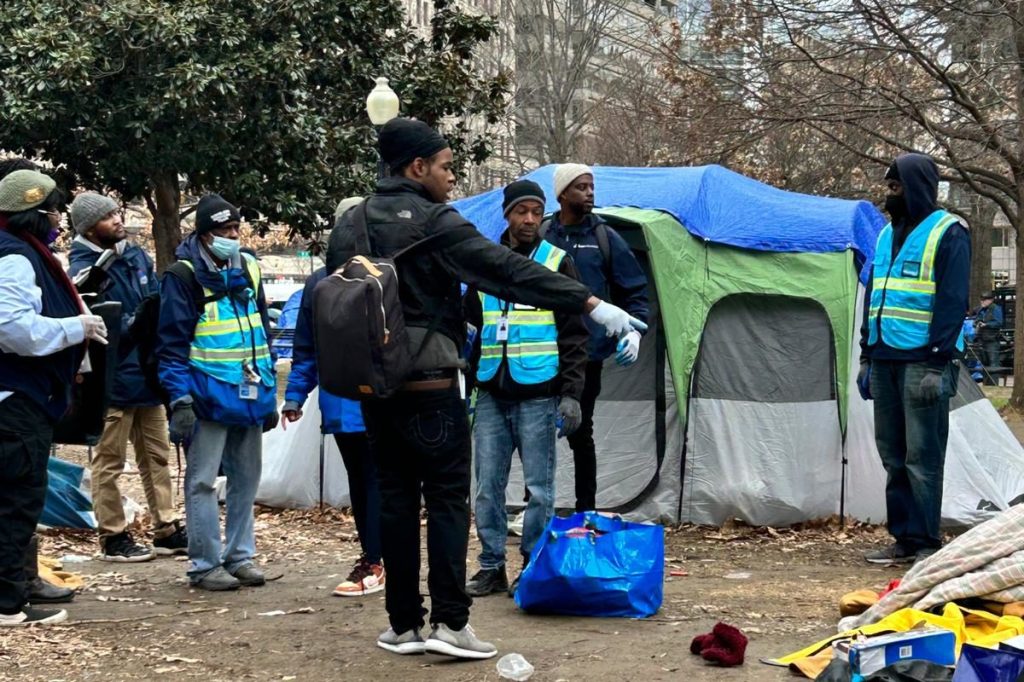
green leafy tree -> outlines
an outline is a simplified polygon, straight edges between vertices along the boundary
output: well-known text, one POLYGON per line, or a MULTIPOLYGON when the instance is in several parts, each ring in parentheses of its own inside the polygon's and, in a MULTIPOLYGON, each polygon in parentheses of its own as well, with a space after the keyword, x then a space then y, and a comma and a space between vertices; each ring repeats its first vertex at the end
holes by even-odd
POLYGON ((244 208, 310 236, 324 227, 340 197, 369 191, 376 177, 375 135, 363 108, 375 76, 386 75, 402 99, 403 113, 443 126, 462 161, 480 163, 490 153, 485 128, 466 121, 496 122, 504 107, 508 80, 505 74, 480 75, 473 68, 474 51, 495 32, 494 20, 458 12, 447 0, 437 0, 429 37, 418 36, 407 26, 400 4, 391 0, 105 0, 10 0, 0 4, 0 81, 0 149, 48 160, 67 175, 67 183, 116 190, 125 200, 143 196, 152 212, 158 267, 166 267, 180 238, 182 180, 191 192, 218 191, 244 208))

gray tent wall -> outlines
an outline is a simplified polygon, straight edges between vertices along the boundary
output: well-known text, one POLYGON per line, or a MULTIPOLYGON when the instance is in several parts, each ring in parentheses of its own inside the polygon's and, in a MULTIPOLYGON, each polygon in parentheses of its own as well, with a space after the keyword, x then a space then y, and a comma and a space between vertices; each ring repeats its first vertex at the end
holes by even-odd
MULTIPOLYGON (((726 442, 751 440, 751 424, 768 424, 773 411, 781 409, 798 418, 802 431, 792 439, 813 440, 823 462, 838 462, 846 456, 845 512, 856 519, 878 523, 885 521, 884 474, 874 442, 873 404, 860 399, 854 382, 859 362, 858 334, 852 338, 846 443, 842 443, 833 425, 836 421, 828 400, 805 401, 803 415, 768 401, 754 406, 740 401, 714 400, 720 411, 702 412, 709 418, 699 430, 694 424, 693 413, 700 419, 701 404, 691 414, 687 446, 687 472, 683 471, 684 440, 676 402, 678 397, 666 364, 657 326, 642 341, 640 363, 626 370, 606 362, 602 392, 595 414, 595 441, 598 453, 598 506, 638 521, 716 523, 722 522, 690 500, 699 473, 692 470, 695 433, 713 446, 716 439, 726 442), (749 410, 747 417, 729 413, 732 401, 749 410), (769 417, 750 420, 748 415, 763 412, 769 417)), ((977 386, 962 372, 959 395, 952 403, 944 489, 943 521, 947 527, 973 526, 1024 496, 1024 450, 977 386)), ((774 509, 752 499, 735 514, 751 522, 790 523, 840 512, 839 488, 828 471, 828 503, 814 497, 806 508, 774 509)), ((559 441, 555 506, 570 510, 574 504, 574 471, 571 454, 564 440, 559 441)), ((522 508, 523 489, 521 467, 515 460, 506 499, 511 508, 522 508)), ((646 267, 645 245, 635 232, 619 226, 646 267)), ((683 397, 699 403, 700 377, 695 375, 694 385, 683 392, 683 397)), ((796 487, 815 488, 813 475, 794 480, 796 487)), ((864 293, 859 287, 857 311, 864 293)), ((808 394, 814 396, 820 385, 808 394)))

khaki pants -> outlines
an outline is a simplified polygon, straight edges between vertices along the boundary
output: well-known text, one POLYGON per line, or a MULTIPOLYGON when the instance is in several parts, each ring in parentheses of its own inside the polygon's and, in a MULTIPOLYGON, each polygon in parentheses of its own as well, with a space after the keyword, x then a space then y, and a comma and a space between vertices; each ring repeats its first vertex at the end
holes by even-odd
POLYGON ((132 442, 154 529, 158 537, 172 533, 174 528, 169 525, 178 518, 173 506, 172 487, 168 463, 170 449, 165 409, 161 406, 127 408, 110 407, 106 414, 104 432, 96 448, 91 465, 91 489, 100 537, 106 537, 124 532, 126 525, 121 496, 117 483, 125 464, 128 439, 132 442))

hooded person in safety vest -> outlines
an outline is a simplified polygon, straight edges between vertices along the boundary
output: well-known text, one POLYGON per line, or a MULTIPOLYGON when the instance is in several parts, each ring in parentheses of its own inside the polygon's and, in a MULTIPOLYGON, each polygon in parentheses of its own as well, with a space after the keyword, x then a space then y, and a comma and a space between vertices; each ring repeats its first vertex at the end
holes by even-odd
POLYGON ((267 308, 256 259, 239 252, 240 215, 237 209, 215 193, 202 197, 196 210, 196 230, 177 248, 176 255, 195 276, 190 281, 169 271, 162 278, 157 350, 160 382, 170 397, 170 435, 173 442, 186 444, 185 504, 188 527, 189 580, 193 586, 209 590, 228 590, 265 584, 264 575, 254 566, 255 543, 253 507, 261 473, 262 432, 274 428, 278 420, 274 365, 269 345, 267 308), (221 550, 218 503, 214 483, 221 464, 227 477, 226 547, 221 550))
POLYGON ((894 161, 885 176, 888 193, 884 205, 892 220, 879 235, 865 298, 865 315, 861 333, 861 365, 857 381, 863 399, 873 399, 876 442, 886 474, 887 527, 895 542, 888 547, 864 555, 872 563, 907 563, 925 558, 941 547, 940 527, 945 452, 948 434, 949 398, 955 393, 958 368, 955 362, 964 348, 962 325, 969 303, 970 237, 956 217, 937 207, 938 167, 930 157, 922 154, 903 154, 894 161))
MULTIPOLYGON (((581 404, 590 333, 580 313, 559 313, 507 301, 470 287, 463 302, 467 320, 481 330, 473 354, 478 391, 474 424, 475 450, 475 520, 481 546, 480 569, 467 583, 467 594, 476 597, 507 590, 513 596, 519 579, 509 588, 505 563, 505 548, 508 526, 505 499, 513 452, 518 450, 528 494, 520 551, 524 567, 554 512, 557 421, 561 422, 561 435, 571 435, 582 422, 581 404)), ((538 230, 543 219, 545 200, 541 187, 531 180, 518 180, 504 188, 503 210, 509 226, 499 239, 503 245, 553 271, 579 280, 579 273, 567 252, 540 238, 538 230)))

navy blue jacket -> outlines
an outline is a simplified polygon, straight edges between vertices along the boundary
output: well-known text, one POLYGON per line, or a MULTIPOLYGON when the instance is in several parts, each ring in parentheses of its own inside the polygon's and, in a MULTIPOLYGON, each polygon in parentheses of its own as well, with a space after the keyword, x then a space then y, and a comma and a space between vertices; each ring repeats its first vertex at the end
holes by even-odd
MULTIPOLYGON (((241 401, 238 397, 238 389, 193 371, 189 363, 190 350, 196 326, 201 313, 197 305, 195 294, 179 277, 164 274, 160 289, 161 298, 157 348, 160 383, 168 393, 171 404, 187 396, 193 397, 195 413, 200 419, 234 425, 259 425, 276 407, 276 389, 259 384, 259 398, 255 401, 241 401)), ((192 261, 198 284, 216 294, 224 293, 241 298, 248 295, 249 282, 242 268, 233 268, 223 271, 226 275, 210 269, 202 257, 198 237, 193 233, 180 244, 175 253, 178 259, 192 261)), ((264 290, 261 285, 257 297, 257 306, 269 339, 269 328, 264 290)))
MULTIPOLYGON (((625 240, 611 227, 607 226, 610 255, 610 282, 594 230, 594 226, 605 221, 595 214, 588 214, 580 225, 565 226, 560 223, 558 214, 554 214, 544 238, 568 253, 572 258, 579 272, 581 282, 597 297, 615 304, 643 322, 647 322, 649 313, 646 276, 625 240)), ((602 361, 615 352, 617 340, 606 336, 604 328, 591 320, 589 316, 584 316, 590 335, 588 350, 590 361, 602 361)))
MULTIPOLYGON (((310 393, 318 384, 318 375, 312 325, 313 291, 318 283, 327 276, 327 268, 320 268, 307 279, 302 294, 299 312, 297 317, 292 350, 292 364, 285 395, 285 401, 295 401, 301 408, 310 393)), ((330 394, 321 387, 319 394, 319 404, 322 420, 323 433, 360 433, 365 431, 360 403, 330 394)))
MULTIPOLYGON (((158 283, 153 263, 147 254, 137 245, 127 244, 122 254, 116 259, 108 270, 111 285, 105 296, 105 300, 122 302, 121 339, 128 339, 130 324, 140 302, 147 296, 158 291, 158 283)), ((135 343, 122 343, 115 381, 110 393, 110 404, 117 407, 154 406, 161 404, 160 398, 147 387, 141 368, 135 343)), ((93 265, 101 253, 76 240, 71 247, 69 255, 70 272, 72 276, 93 265)))
MULTIPOLYGON (((969 283, 971 252, 970 237, 966 229, 958 222, 947 229, 940 242, 936 253, 935 268, 936 291, 928 345, 916 349, 906 350, 892 348, 879 339, 873 347, 868 345, 869 324, 874 323, 869 314, 871 293, 873 282, 869 279, 865 295, 861 339, 862 358, 908 362, 926 362, 933 367, 942 368, 957 355, 956 344, 966 313, 969 309, 969 283)), ((938 168, 930 157, 919 154, 906 154, 899 157, 896 162, 907 205, 907 216, 893 226, 893 254, 897 254, 909 233, 937 208, 938 168)))
MULTIPOLYGON (((0 390, 23 393, 46 411, 52 421, 56 422, 66 412, 71 400, 71 387, 84 356, 85 345, 75 345, 47 356, 37 357, 28 357, 0 351, 0 390)), ((55 279, 38 253, 26 242, 4 230, 0 230, 0 256, 23 255, 31 264, 36 276, 36 285, 41 289, 42 315, 53 318, 75 317, 82 313, 79 304, 55 279)))

